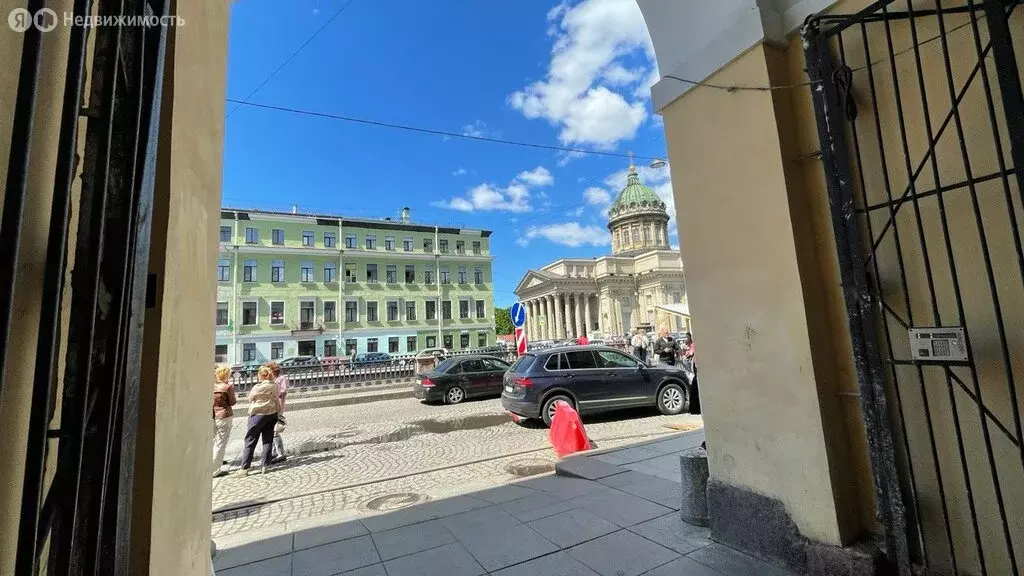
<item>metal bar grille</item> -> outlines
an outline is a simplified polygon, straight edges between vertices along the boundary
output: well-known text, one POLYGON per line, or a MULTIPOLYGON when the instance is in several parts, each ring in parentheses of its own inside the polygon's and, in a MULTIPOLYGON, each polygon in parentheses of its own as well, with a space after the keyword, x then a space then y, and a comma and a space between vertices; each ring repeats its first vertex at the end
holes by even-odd
POLYGON ((1017 0, 912 1, 883 0, 853 14, 811 18, 803 31, 810 75, 822 85, 812 89, 841 270, 879 500, 890 556, 901 574, 909 574, 915 563, 932 574, 1020 574, 1023 543, 1012 528, 1024 520, 1024 506, 1005 490, 1024 481, 1024 449, 1017 384, 1024 376, 1024 341, 1020 339, 1019 317, 1024 311, 1024 252, 1019 221, 1024 215, 1024 103, 1014 45, 1024 29, 1017 0), (962 330, 967 361, 912 358, 910 328, 952 327, 962 330), (895 492, 912 500, 905 528, 886 508, 895 492), (880 429, 872 415, 885 410, 886 391, 894 400, 892 428, 880 429), (894 452, 879 451, 889 431, 901 437, 894 452), (906 530, 906 558, 894 533, 906 530), (898 485, 889 476, 890 460, 897 461, 898 485), (875 370, 871 350, 876 350, 883 370, 875 370), (999 81, 998 93, 989 77, 993 69, 999 81), (882 394, 863 394, 882 385, 882 394))

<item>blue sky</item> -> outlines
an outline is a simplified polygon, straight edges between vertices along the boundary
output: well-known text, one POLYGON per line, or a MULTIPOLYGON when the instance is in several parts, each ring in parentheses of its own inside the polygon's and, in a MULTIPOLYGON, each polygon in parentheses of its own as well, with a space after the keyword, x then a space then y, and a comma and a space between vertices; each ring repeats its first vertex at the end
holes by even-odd
MULTIPOLYGON (((658 74, 643 19, 633 0, 605 0, 492 2, 477 0, 353 0, 349 7, 251 98, 251 102, 455 132, 558 146, 665 157, 661 119, 652 114, 648 88, 658 74)), ((226 206, 285 210, 297 203, 301 210, 374 218, 394 216, 408 204, 415 222, 492 229, 496 304, 508 305, 515 300, 512 291, 525 272, 561 257, 593 257, 611 251, 604 218, 609 201, 624 184, 627 159, 564 153, 388 129, 228 103, 227 109, 223 196, 226 206)), ((244 99, 339 9, 347 0, 239 0, 233 4, 229 55, 228 98, 244 99)), ((641 177, 673 208, 668 170, 641 168, 641 177)))

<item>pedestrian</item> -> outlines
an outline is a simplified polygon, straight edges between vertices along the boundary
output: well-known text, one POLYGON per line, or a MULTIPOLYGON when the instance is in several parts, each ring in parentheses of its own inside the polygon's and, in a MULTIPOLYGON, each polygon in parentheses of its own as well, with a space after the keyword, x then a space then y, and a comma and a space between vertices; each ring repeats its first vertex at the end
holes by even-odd
POLYGON ((581 346, 588 345, 589 343, 589 339, 585 336, 587 335, 582 335, 577 338, 577 344, 581 346))
POLYGON ((633 354, 642 362, 646 362, 647 350, 647 339, 640 329, 635 329, 630 344, 633 349, 633 354))
POLYGON ((233 407, 236 403, 236 396, 232 385, 229 380, 231 372, 230 366, 219 366, 214 369, 215 380, 213 390, 213 404, 214 438, 213 453, 214 477, 220 477, 228 473, 222 468, 225 463, 224 457, 232 428, 233 418, 233 407))
POLYGON ((286 425, 285 414, 285 402, 290 382, 288 378, 282 372, 280 364, 276 362, 270 362, 269 366, 274 376, 274 380, 278 390, 279 404, 278 421, 274 428, 274 433, 272 457, 271 463, 277 463, 285 461, 286 457, 283 442, 281 435, 286 425))
POLYGON ((683 351, 684 361, 691 374, 691 386, 689 402, 689 409, 691 414, 701 414, 699 394, 699 387, 697 375, 697 367, 695 361, 695 345, 691 333, 687 332, 685 336, 683 351))
POLYGON ((260 473, 264 473, 271 462, 274 428, 278 420, 279 404, 279 392, 271 369, 265 365, 258 368, 258 384, 249 392, 248 399, 249 403, 248 410, 248 427, 245 437, 241 469, 235 473, 239 476, 247 476, 252 462, 257 441, 262 440, 263 451, 260 473))
POLYGON ((654 344, 654 351, 658 356, 660 361, 669 365, 676 365, 679 352, 679 344, 676 340, 672 338, 667 327, 663 325, 659 331, 659 337, 654 344))

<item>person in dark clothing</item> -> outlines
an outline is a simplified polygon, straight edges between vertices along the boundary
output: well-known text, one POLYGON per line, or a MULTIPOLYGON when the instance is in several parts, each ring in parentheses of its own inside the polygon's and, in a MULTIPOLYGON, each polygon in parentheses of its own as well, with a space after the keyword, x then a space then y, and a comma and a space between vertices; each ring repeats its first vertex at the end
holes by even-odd
POLYGON ((658 356, 661 362, 670 365, 676 365, 677 360, 680 349, 678 342, 670 336, 668 328, 663 326, 659 331, 659 337, 654 344, 654 351, 658 356))
POLYGON ((684 364, 691 374, 691 386, 689 406, 690 414, 701 414, 699 394, 699 388, 697 376, 697 369, 695 361, 695 346, 691 334, 687 333, 683 344, 684 364))

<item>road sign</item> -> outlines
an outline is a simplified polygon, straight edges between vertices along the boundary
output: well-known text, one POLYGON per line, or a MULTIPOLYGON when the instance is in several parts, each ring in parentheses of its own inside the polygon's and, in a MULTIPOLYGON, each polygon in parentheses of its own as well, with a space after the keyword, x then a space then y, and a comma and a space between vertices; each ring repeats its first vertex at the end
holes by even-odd
POLYGON ((520 328, 525 325, 526 317, 526 308, 521 303, 517 302, 511 306, 510 312, 511 320, 514 326, 515 327, 520 328))
POLYGON ((522 327, 516 327, 514 330, 516 345, 517 355, 522 355, 526 353, 527 349, 527 339, 525 331, 522 327))

